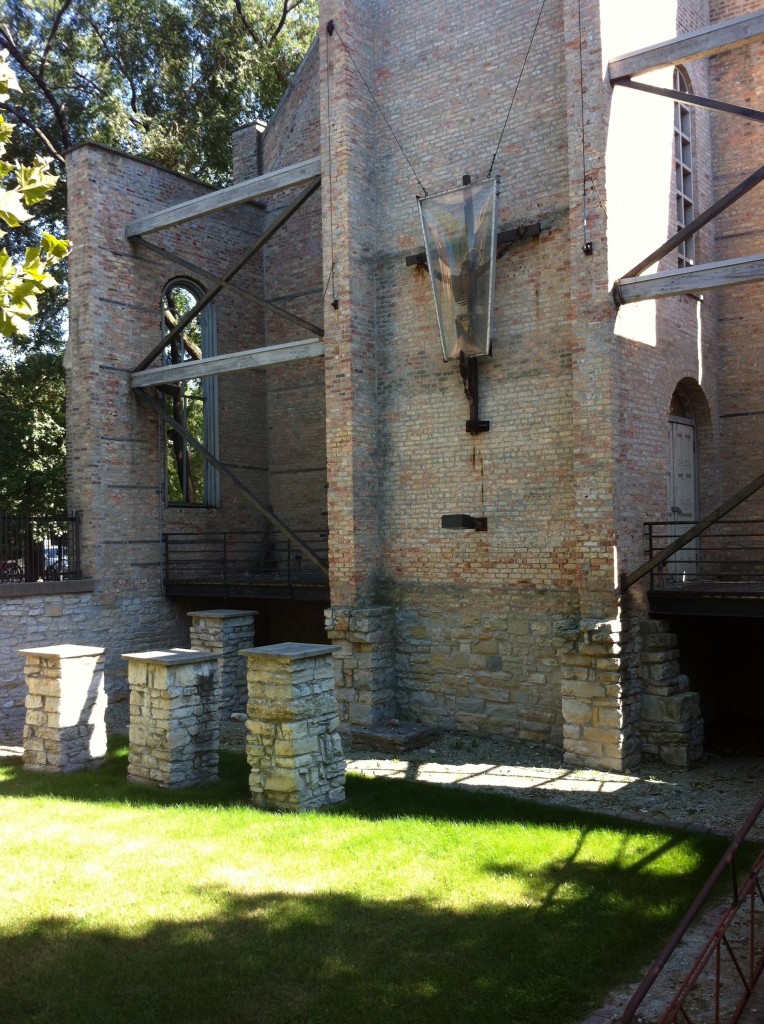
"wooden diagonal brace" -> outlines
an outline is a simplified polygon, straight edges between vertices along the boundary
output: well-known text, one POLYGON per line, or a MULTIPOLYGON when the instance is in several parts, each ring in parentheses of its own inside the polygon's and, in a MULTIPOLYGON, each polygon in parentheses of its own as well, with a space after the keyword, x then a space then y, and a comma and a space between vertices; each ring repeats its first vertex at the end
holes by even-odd
POLYGON ((189 431, 176 420, 165 408, 163 403, 140 388, 133 392, 162 420, 168 424, 211 465, 220 473, 226 476, 247 498, 255 506, 256 510, 296 547, 328 578, 328 565, 288 527, 285 523, 260 501, 254 493, 223 463, 218 459, 189 431))
MULTIPOLYGON (((666 255, 712 220, 757 185, 764 179, 764 165, 750 175, 742 182, 678 232, 673 235, 665 242, 628 272, 621 277, 625 278, 635 278, 645 269, 666 255)), ((613 290, 616 297, 618 281, 613 290)))
POLYGON ((320 337, 324 337, 324 329, 264 299, 258 297, 227 280, 221 279, 204 268, 173 253, 145 240, 141 237, 136 237, 134 241, 142 247, 147 249, 210 281, 214 284, 229 290, 251 302, 258 307, 281 317, 300 327, 309 333, 320 337))
POLYGON ((234 277, 246 264, 294 214, 320 186, 322 178, 316 177, 274 221, 246 252, 217 283, 207 290, 200 300, 184 315, 172 329, 131 372, 138 372, 149 366, 162 352, 168 344, 184 330, 188 325, 222 290, 226 283, 234 277))
POLYGON ((764 112, 753 108, 745 107, 716 100, 677 90, 664 88, 626 78, 614 80, 613 85, 626 87, 676 101, 689 106, 703 107, 722 112, 730 113, 760 122, 764 122, 764 112))

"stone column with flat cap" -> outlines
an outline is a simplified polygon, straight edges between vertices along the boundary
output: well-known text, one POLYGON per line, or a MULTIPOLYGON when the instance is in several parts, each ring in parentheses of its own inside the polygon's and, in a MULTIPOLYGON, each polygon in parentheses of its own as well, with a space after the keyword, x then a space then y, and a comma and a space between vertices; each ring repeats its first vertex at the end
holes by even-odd
POLYGON ((107 701, 104 683, 104 648, 70 644, 62 644, 44 647, 23 649, 19 652, 25 656, 25 677, 28 689, 23 740, 23 764, 28 769, 51 772, 70 772, 97 767, 103 763, 106 753, 106 737, 105 716, 107 701))
POLYGON ((218 776, 220 674, 217 659, 212 653, 181 649, 172 649, 125 654, 121 655, 128 663, 128 679, 130 690, 130 708, 128 781, 168 788, 180 788, 216 781, 218 776))
POLYGON ((335 695, 331 645, 283 643, 240 651, 248 659, 247 756, 250 767, 250 788, 253 802, 260 807, 299 811, 317 808, 344 800, 345 763, 339 731, 338 707, 335 695))

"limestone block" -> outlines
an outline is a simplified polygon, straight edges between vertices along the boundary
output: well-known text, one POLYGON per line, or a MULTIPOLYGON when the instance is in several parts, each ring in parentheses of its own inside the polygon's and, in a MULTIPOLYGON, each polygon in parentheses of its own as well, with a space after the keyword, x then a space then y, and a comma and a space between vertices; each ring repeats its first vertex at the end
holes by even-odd
POLYGON ((170 788, 196 785, 217 779, 219 727, 220 671, 218 660, 212 653, 180 649, 171 649, 122 655, 128 663, 128 677, 131 690, 128 771, 128 780, 170 788))
POLYGON ((106 730, 105 725, 106 695, 104 685, 104 649, 81 645, 64 644, 55 646, 23 649, 20 653, 26 657, 25 674, 28 688, 26 719, 24 727, 24 765, 34 770, 67 772, 96 767, 103 763, 106 752, 106 730))
POLYGON ((331 645, 280 644, 261 648, 244 649, 241 653, 247 658, 248 708, 247 756, 250 766, 250 788, 253 802, 259 806, 293 810, 312 809, 344 799, 345 764, 339 732, 339 714, 334 689, 334 674, 331 645))

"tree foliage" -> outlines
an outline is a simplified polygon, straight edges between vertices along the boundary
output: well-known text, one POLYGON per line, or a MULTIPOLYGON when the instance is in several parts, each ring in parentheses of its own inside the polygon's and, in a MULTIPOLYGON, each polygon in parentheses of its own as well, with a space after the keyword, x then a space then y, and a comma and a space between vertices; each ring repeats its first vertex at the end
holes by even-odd
MULTIPOLYGON (((67 255, 68 244, 43 231, 38 245, 25 246, 22 258, 14 259, 5 246, 0 251, 0 334, 6 337, 28 336, 30 320, 38 313, 38 297, 58 283, 49 271, 67 255)), ((13 136, 13 126, 0 114, 0 219, 8 228, 17 229, 33 219, 29 208, 47 198, 55 187, 57 176, 49 172, 50 158, 35 157, 31 164, 6 161, 4 157, 13 136)), ((0 51, 0 103, 7 100, 14 91, 20 91, 15 75, 7 60, 7 53, 0 51)), ((4 239, 9 232, 0 228, 0 239, 4 239)))
POLYGON ((0 365, 0 391, 3 396, 3 439, 0 445, 0 510, 5 512, 38 511, 58 511, 66 508, 66 471, 64 453, 65 428, 64 421, 64 383, 59 357, 45 352, 30 353, 26 359, 0 365))
POLYGON ((20 98, 5 107, 23 129, 27 143, 43 144, 48 155, 62 163, 65 150, 84 140, 101 142, 155 160, 172 169, 220 184, 230 176, 230 131, 235 125, 271 114, 315 32, 317 0, 6 0, 6 17, 0 28, 0 44, 9 50, 23 90, 20 98))
MULTIPOLYGON (((34 196, 42 175, 51 172, 34 158, 41 151, 61 178, 39 217, 51 239, 66 234, 65 150, 83 141, 101 142, 217 185, 228 183, 231 173, 230 133, 234 127, 271 114, 315 33, 318 0, 4 0, 0 26, 0 48, 7 48, 20 88, 0 94, 0 114, 16 128, 9 142, 9 159, 39 169, 18 185, 34 196)), ((19 502, 65 503, 63 427, 64 396, 62 360, 66 323, 65 260, 53 268, 49 262, 46 272, 64 286, 36 293, 37 313, 28 323, 29 333, 12 338, 13 359, 0 357, 0 385, 6 395, 13 389, 14 426, 0 438, 0 507, 17 506, 19 502)), ((36 244, 31 221, 22 221, 8 236, 9 258, 17 265, 36 244)), ((62 253, 43 238, 39 260, 62 253)), ((29 273, 43 272, 32 256, 29 273)))

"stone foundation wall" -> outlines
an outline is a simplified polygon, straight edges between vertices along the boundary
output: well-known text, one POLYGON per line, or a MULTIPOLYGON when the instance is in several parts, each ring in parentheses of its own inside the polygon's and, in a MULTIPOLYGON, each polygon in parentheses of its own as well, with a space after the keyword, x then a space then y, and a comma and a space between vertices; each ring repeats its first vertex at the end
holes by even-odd
POLYGON ((23 659, 19 649, 69 643, 105 648, 105 687, 110 698, 127 692, 127 671, 119 655, 126 650, 189 645, 187 618, 157 592, 133 592, 128 588, 121 594, 110 593, 93 581, 81 581, 93 588, 87 592, 66 592, 66 584, 56 583, 33 585, 40 592, 8 598, 0 590, 0 742, 21 745, 24 724, 26 688, 23 659))
POLYGON ((511 593, 493 590, 445 588, 438 594, 430 587, 427 592, 407 592, 406 606, 396 609, 396 664, 398 714, 403 718, 480 735, 505 736, 535 742, 562 744, 562 721, 560 709, 560 653, 564 646, 568 621, 557 595, 511 593))
POLYGON ((690 767, 699 761, 703 753, 703 720, 701 715, 699 694, 691 691, 688 677, 680 672, 678 643, 676 635, 672 633, 669 623, 663 620, 644 620, 640 623, 642 646, 639 673, 642 691, 640 728, 642 752, 645 759, 656 760, 679 767, 690 767))
POLYGON ((341 720, 350 727, 365 727, 379 725, 396 715, 396 691, 394 641, 394 613, 391 607, 356 608, 334 607, 326 611, 327 635, 333 645, 335 689, 341 720))

